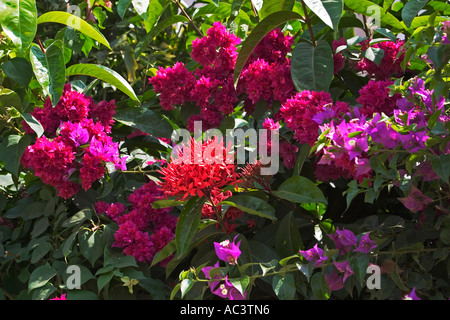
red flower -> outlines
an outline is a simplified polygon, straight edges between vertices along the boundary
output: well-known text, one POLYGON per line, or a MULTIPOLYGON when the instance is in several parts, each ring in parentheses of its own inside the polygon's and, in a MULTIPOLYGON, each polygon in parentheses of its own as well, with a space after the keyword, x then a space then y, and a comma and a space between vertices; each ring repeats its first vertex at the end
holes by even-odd
POLYGON ((209 197, 213 189, 221 189, 228 185, 236 184, 238 180, 235 164, 226 162, 228 151, 224 146, 224 143, 215 139, 204 142, 197 142, 191 139, 178 154, 179 158, 172 158, 167 167, 161 169, 160 173, 163 175, 160 185, 166 197, 175 197, 184 199, 190 196, 205 196, 209 197), (209 159, 214 161, 207 161, 209 159))

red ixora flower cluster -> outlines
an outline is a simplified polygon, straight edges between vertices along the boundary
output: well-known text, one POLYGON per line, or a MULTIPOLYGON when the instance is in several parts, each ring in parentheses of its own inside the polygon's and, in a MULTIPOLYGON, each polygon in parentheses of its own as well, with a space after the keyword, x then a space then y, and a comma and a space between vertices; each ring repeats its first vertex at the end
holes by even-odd
MULTIPOLYGON (((87 191, 94 182, 103 177, 106 172, 106 163, 112 163, 116 169, 126 169, 125 158, 120 159, 118 146, 108 134, 111 130, 115 106, 114 101, 105 101, 95 104, 92 99, 77 91, 73 91, 70 84, 66 84, 60 101, 54 108, 48 98, 43 108, 38 107, 31 113, 43 126, 46 134, 36 139, 35 143, 27 147, 21 159, 22 164, 33 171, 44 183, 55 187, 62 198, 69 198, 73 196, 82 188, 87 191)), ((33 130, 25 123, 23 125, 27 133, 31 134, 33 130)))
MULTIPOLYGON (((156 253, 160 251, 163 247, 173 239, 177 222, 177 218, 170 213, 170 208, 153 209, 152 206, 155 201, 163 197, 163 193, 154 181, 149 181, 141 187, 133 191, 127 198, 129 205, 128 207, 119 202, 115 203, 107 203, 99 200, 95 205, 96 213, 103 213, 117 223, 119 227, 114 236, 115 240, 112 246, 115 247, 123 248, 123 253, 134 257, 137 261, 145 263, 151 263, 156 253)), ((170 257, 160 262, 163 264, 167 263, 170 259, 170 257)))
POLYGON ((228 30, 220 22, 216 22, 207 32, 207 36, 193 40, 191 58, 201 65, 193 72, 189 71, 183 63, 177 62, 172 67, 160 68, 155 76, 149 79, 159 97, 161 106, 165 110, 171 110, 176 106, 194 102, 200 109, 200 113, 191 115, 188 120, 187 128, 192 131, 194 122, 201 121, 204 130, 218 127, 225 116, 231 114, 242 96, 246 111, 252 113, 256 102, 263 99, 271 105, 275 99, 283 102, 296 92, 290 76, 290 59, 286 57, 293 43, 293 38, 285 35, 278 29, 271 31, 254 50, 253 55, 249 60, 244 68, 237 89, 234 88, 233 75, 237 54, 237 46, 242 41, 228 30))
POLYGON ((160 170, 162 176, 160 186, 166 197, 174 197, 184 199, 191 196, 207 197, 209 199, 214 189, 220 190, 226 186, 235 184, 240 180, 234 162, 234 154, 233 161, 227 161, 230 153, 230 149, 225 147, 224 142, 216 137, 205 142, 198 142, 192 139, 178 149, 177 157, 172 156, 169 164, 160 170))

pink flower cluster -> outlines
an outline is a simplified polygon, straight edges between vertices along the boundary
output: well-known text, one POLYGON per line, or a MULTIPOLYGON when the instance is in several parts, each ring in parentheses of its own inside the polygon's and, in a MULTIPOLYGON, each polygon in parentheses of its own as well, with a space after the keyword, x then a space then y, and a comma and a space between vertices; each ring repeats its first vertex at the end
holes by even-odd
POLYGON ((237 90, 234 86, 233 73, 238 53, 237 48, 241 40, 230 32, 219 22, 215 22, 207 32, 207 36, 193 40, 191 58, 201 66, 193 72, 189 71, 183 63, 177 62, 172 67, 160 68, 155 76, 149 79, 159 97, 161 107, 165 110, 172 110, 176 106, 182 106, 188 103, 193 103, 200 108, 200 113, 191 115, 188 120, 187 128, 192 131, 194 122, 201 121, 203 130, 218 127, 221 123, 223 118, 233 112, 242 95, 244 99, 244 105, 247 112, 252 113, 256 103, 262 99, 266 101, 271 105, 274 100, 284 101, 296 92, 290 76, 290 59, 286 57, 293 43, 293 38, 285 35, 278 29, 271 31, 255 49, 252 56, 247 63, 241 75, 237 90))
MULTIPOLYGON (((375 77, 375 80, 389 80, 393 76, 401 76, 403 72, 401 65, 405 55, 405 51, 403 47, 405 41, 399 40, 395 41, 388 41, 375 43, 371 47, 373 48, 382 49, 384 53, 383 57, 379 65, 372 61, 364 57, 356 65, 357 70, 367 72, 369 77, 375 77)), ((364 41, 362 45, 362 50, 365 51, 370 47, 369 40, 364 41)))
MULTIPOLYGON (((60 197, 69 198, 75 195, 82 188, 87 191, 94 182, 103 177, 106 172, 105 163, 112 163, 116 169, 126 170, 125 159, 119 157, 118 143, 114 143, 109 134, 113 122, 112 117, 115 107, 114 101, 107 102, 103 101, 97 105, 89 98, 80 93, 71 90, 70 84, 66 84, 61 100, 56 106, 52 107, 49 98, 43 108, 36 108, 32 113, 42 124, 47 135, 37 138, 34 144, 28 146, 21 158, 23 166, 31 169, 43 182, 56 188, 60 197)), ((25 129, 29 132, 30 128, 24 124, 25 129)))
MULTIPOLYGON (((99 200, 95 205, 96 213, 103 213, 117 223, 119 227, 114 236, 115 240, 112 246, 122 248, 124 254, 133 256, 138 262, 151 263, 155 254, 160 251, 163 247, 173 239, 177 222, 177 218, 170 214, 171 208, 153 209, 152 204, 163 196, 163 193, 155 182, 150 181, 129 195, 127 199, 129 204, 126 206, 121 203, 107 203, 99 200)), ((161 263, 166 263, 171 259, 168 258, 161 263)))
POLYGON ((243 95, 246 97, 244 101, 245 110, 251 114, 253 111, 256 103, 260 101, 266 101, 270 107, 276 99, 282 104, 289 98, 295 95, 296 91, 291 78, 291 60, 286 56, 292 49, 293 41, 293 37, 283 34, 279 28, 277 28, 268 33, 255 48, 252 54, 246 64, 241 74, 237 88, 239 95, 243 95))
POLYGON ((280 110, 280 115, 286 126, 294 132, 294 138, 300 143, 307 143, 311 146, 313 146, 319 136, 319 126, 326 120, 335 117, 339 118, 341 114, 349 111, 349 107, 347 103, 343 102, 339 102, 333 103, 329 93, 323 92, 304 90, 286 101, 282 106, 280 110))
POLYGON ((170 110, 179 105, 183 105, 188 102, 195 103, 200 109, 200 114, 191 115, 188 121, 188 129, 193 130, 193 121, 202 121, 202 126, 205 130, 219 126, 224 116, 232 113, 238 100, 237 94, 233 82, 233 71, 237 56, 237 46, 241 40, 231 33, 227 31, 226 27, 219 22, 214 22, 212 28, 208 29, 206 37, 198 38, 192 42, 191 57, 202 66, 194 72, 189 71, 183 63, 178 62, 172 67, 160 68, 155 76, 148 80, 158 94, 162 109, 170 110))
POLYGON ((397 101, 401 98, 401 94, 396 93, 391 96, 389 86, 395 83, 389 80, 385 81, 380 81, 370 80, 368 84, 363 87, 359 92, 359 96, 356 101, 362 105, 359 109, 362 115, 366 115, 371 117, 375 113, 384 113, 388 116, 392 115, 395 108, 397 108, 397 101))

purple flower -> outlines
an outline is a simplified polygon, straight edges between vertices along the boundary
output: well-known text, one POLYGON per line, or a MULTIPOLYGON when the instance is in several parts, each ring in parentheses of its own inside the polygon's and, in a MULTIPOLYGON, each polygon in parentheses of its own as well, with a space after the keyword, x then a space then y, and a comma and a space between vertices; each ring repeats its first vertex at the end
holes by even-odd
POLYGON ((323 264, 323 261, 327 260, 327 257, 323 255, 323 250, 316 244, 314 247, 308 250, 304 251, 301 250, 299 251, 307 261, 312 262, 310 261, 315 261, 315 266, 317 267, 323 264))
POLYGON ((411 184, 411 188, 408 196, 406 197, 398 198, 399 201, 408 209, 414 213, 425 210, 428 204, 434 201, 430 198, 424 195, 418 188, 411 184))
POLYGON ((69 138, 75 142, 75 146, 78 147, 85 144, 89 141, 89 133, 87 129, 83 128, 81 124, 77 123, 75 126, 74 130, 70 131, 69 138))
POLYGON ((362 236, 358 246, 354 251, 360 252, 363 253, 369 253, 378 246, 376 244, 373 240, 370 239, 369 234, 370 233, 366 233, 366 234, 362 236))
POLYGON ((411 292, 408 294, 404 296, 402 300, 422 300, 416 295, 415 290, 415 288, 413 288, 411 292))
POLYGON ((390 124, 383 121, 381 122, 377 122, 381 116, 377 115, 377 116, 373 118, 371 126, 368 129, 368 134, 372 139, 375 143, 379 143, 388 149, 392 149, 396 147, 399 143, 399 135, 400 135, 397 131, 392 128, 390 124))
POLYGON ((223 241, 219 243, 214 241, 214 245, 216 253, 219 259, 220 259, 233 265, 237 263, 237 258, 240 256, 241 252, 239 248, 240 242, 240 240, 236 245, 235 242, 237 236, 233 239, 233 243, 228 240, 223 241))
POLYGON ((345 261, 341 262, 334 262, 334 264, 339 272, 342 273, 343 273, 343 278, 342 282, 344 283, 348 277, 354 274, 353 270, 352 270, 348 261, 345 261))
POLYGON ((336 229, 336 231, 334 235, 329 235, 334 241, 337 249, 339 249, 339 254, 344 254, 350 252, 357 244, 357 239, 353 232, 349 230, 345 230, 344 227, 342 230, 336 229))
POLYGON ((215 288, 212 292, 214 294, 220 297, 225 298, 231 300, 242 300, 246 299, 246 291, 243 296, 239 291, 239 290, 234 287, 228 280, 228 276, 226 276, 225 279, 224 283, 222 283, 215 288))
POLYGON ((334 270, 330 273, 332 274, 326 274, 325 277, 326 280, 330 291, 337 291, 343 288, 343 281, 342 277, 338 274, 336 270, 334 270))

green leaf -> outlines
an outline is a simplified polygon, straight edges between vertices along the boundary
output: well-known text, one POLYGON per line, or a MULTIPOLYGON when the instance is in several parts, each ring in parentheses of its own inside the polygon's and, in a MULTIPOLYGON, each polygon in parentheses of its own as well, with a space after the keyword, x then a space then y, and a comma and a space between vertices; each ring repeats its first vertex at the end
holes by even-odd
POLYGON ((234 72, 234 82, 235 86, 236 86, 246 62, 257 45, 269 32, 282 24, 292 20, 301 20, 302 16, 295 12, 289 11, 278 11, 270 15, 261 21, 252 31, 247 38, 243 43, 236 61, 234 72))
POLYGON ((330 85, 333 77, 333 54, 330 46, 325 40, 319 40, 315 47, 308 42, 301 42, 296 45, 292 52, 291 69, 291 76, 296 89, 300 92, 304 90, 324 91, 328 91, 330 85))
POLYGON ((104 273, 103 273, 98 277, 97 284, 98 292, 99 292, 108 284, 109 284, 112 279, 114 275, 114 270, 111 270, 111 271, 104 273))
POLYGON ((232 206, 237 208, 245 212, 262 217, 273 220, 277 220, 275 216, 275 209, 264 200, 256 197, 245 195, 235 195, 221 202, 220 204, 224 204, 232 206))
POLYGON ((272 287, 275 293, 280 300, 291 300, 294 298, 296 290, 295 285, 294 277, 290 274, 285 274, 287 275, 274 275, 272 283, 272 287))
POLYGON ((240 292, 243 297, 250 282, 250 278, 248 276, 244 276, 242 277, 237 279, 233 278, 229 279, 230 283, 240 292))
POLYGON ((46 241, 42 243, 41 243, 33 250, 30 262, 33 264, 34 264, 44 257, 48 252, 53 249, 53 247, 50 242, 46 241))
POLYGON ((339 24, 343 11, 344 4, 342 0, 304 0, 304 2, 322 21, 332 29, 336 30, 339 24))
POLYGON ((377 27, 381 27, 385 25, 389 25, 397 29, 403 30, 405 27, 405 23, 401 22, 393 15, 378 5, 374 2, 365 0, 344 0, 344 3, 347 8, 357 13, 367 16, 369 16, 380 19, 379 23, 382 24, 377 27))
POLYGON ((147 10, 144 16, 143 16, 145 20, 144 22, 147 33, 151 31, 151 30, 155 25, 155 24, 159 19, 162 14, 169 5, 172 2, 168 0, 151 0, 147 10))
POLYGON ((261 8, 258 13, 259 16, 262 20, 271 14, 280 11, 290 11, 293 9, 295 2, 294 0, 265 0, 261 8))
POLYGON ((192 197, 194 198, 189 199, 180 214, 175 233, 175 239, 177 251, 177 256, 181 256, 185 254, 193 238, 197 232, 199 225, 201 217, 202 209, 206 199, 204 198, 192 197))
POLYGON ((450 171, 450 155, 448 154, 443 154, 445 155, 436 156, 432 157, 430 161, 433 169, 436 173, 444 182, 449 183, 450 171))
POLYGON ((2 63, 1 67, 7 77, 26 88, 27 88, 30 82, 33 75, 33 70, 30 63, 27 59, 21 57, 17 57, 2 63))
POLYGON ((37 10, 35 0, 0 0, 0 23, 3 30, 13 43, 17 47, 23 51, 30 46, 36 34, 37 28, 37 10))
POLYGON ((103 34, 96 29, 86 21, 74 15, 67 12, 61 11, 51 11, 43 14, 37 19, 37 24, 48 23, 57 23, 62 24, 77 30, 89 37, 101 43, 111 50, 112 50, 109 43, 103 35, 103 34))
POLYGON ((275 242, 275 246, 278 253, 282 256, 288 256, 297 253, 303 246, 302 239, 300 234, 292 212, 289 212, 280 222, 277 230, 275 242))
POLYGON ((296 175, 300 175, 303 165, 309 155, 309 154, 311 150, 311 146, 307 143, 303 143, 300 148, 299 154, 298 154, 296 162, 294 168, 293 172, 293 176, 296 175))
POLYGON ((149 109, 141 107, 129 107, 129 108, 118 110, 114 116, 115 120, 125 125, 139 130, 149 134, 157 137, 161 137, 170 138, 173 132, 172 126, 166 121, 161 120, 161 116, 153 111, 149 109))
POLYGON ((359 282, 361 285, 363 284, 367 269, 370 261, 368 255, 364 254, 358 256, 350 258, 350 266, 359 282))
POLYGON ((31 143, 31 136, 27 135, 23 136, 15 135, 9 135, 5 137, 0 145, 0 161, 4 162, 4 169, 8 171, 12 174, 17 177, 19 173, 20 159, 27 146, 31 143))
POLYGON ((131 2, 131 0, 119 0, 117 4, 117 11, 122 20, 123 19, 124 19, 125 14, 131 2))
POLYGON ((318 299, 322 300, 326 300, 330 298, 330 290, 324 275, 323 272, 317 272, 312 275, 310 283, 311 283, 311 288, 314 294, 318 299))
POLYGON ((184 204, 185 204, 185 201, 178 200, 164 199, 162 200, 158 200, 153 202, 152 204, 152 208, 154 209, 158 209, 170 207, 177 206, 184 204))
POLYGON ((192 279, 188 278, 187 279, 183 279, 181 282, 181 287, 180 285, 181 293, 181 297, 183 298, 188 291, 192 288, 195 283, 196 282, 192 279))
POLYGON ((28 113, 23 113, 25 114, 21 114, 22 117, 29 126, 34 130, 37 135, 37 137, 41 137, 44 133, 44 129, 43 127, 37 119, 32 115, 28 113))
POLYGON ((30 52, 30 61, 36 78, 42 87, 45 94, 49 96, 54 107, 58 103, 62 95, 66 79, 64 53, 63 48, 63 44, 61 40, 56 40, 47 48, 45 53, 36 45, 32 45, 30 52))
POLYGON ((293 176, 283 182, 276 191, 273 191, 273 194, 280 198, 296 203, 322 203, 327 204, 327 200, 320 189, 315 183, 308 179, 304 177, 300 176, 293 176))
POLYGON ((130 84, 119 74, 113 70, 107 67, 101 65, 91 64, 75 64, 66 69, 66 77, 77 75, 81 75, 90 76, 101 80, 112 85, 123 92, 133 100, 139 103, 139 100, 130 84))
POLYGON ((63 222, 62 227, 65 228, 70 228, 76 225, 78 225, 89 219, 91 219, 92 215, 91 210, 89 209, 83 209, 67 219, 67 220, 63 222))
POLYGON ((28 291, 30 291, 34 289, 42 287, 48 283, 57 273, 57 271, 48 264, 45 264, 33 270, 33 271, 30 276, 28 286, 28 291))
POLYGON ((411 23, 413 19, 417 16, 421 9, 425 6, 428 1, 426 0, 410 0, 405 3, 405 4, 402 10, 401 15, 403 21, 408 28, 411 26, 411 23))

